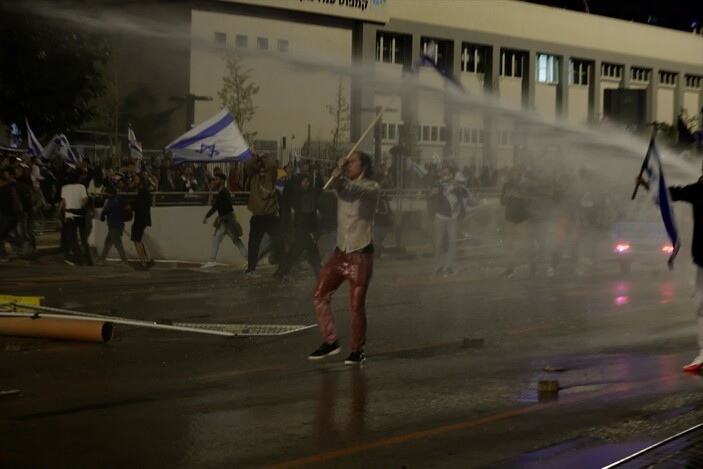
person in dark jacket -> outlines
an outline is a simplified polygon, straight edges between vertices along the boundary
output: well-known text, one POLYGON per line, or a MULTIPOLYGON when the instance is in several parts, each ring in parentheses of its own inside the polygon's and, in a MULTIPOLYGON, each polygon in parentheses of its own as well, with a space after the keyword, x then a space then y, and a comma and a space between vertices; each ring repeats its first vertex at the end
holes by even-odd
POLYGON ((244 167, 249 185, 249 196, 248 207, 251 213, 249 238, 248 243, 248 262, 245 274, 250 277, 258 277, 256 270, 259 258, 260 245, 264 234, 268 234, 273 242, 275 258, 280 259, 284 257, 285 250, 279 216, 279 204, 276 194, 275 183, 277 179, 277 165, 268 158, 268 152, 253 155, 246 163, 244 167))
POLYGON ((691 203, 693 210, 693 228, 692 251, 693 262, 696 266, 696 275, 694 301, 697 318, 699 352, 696 358, 689 364, 683 367, 683 371, 699 373, 703 367, 703 175, 697 182, 686 186, 673 186, 668 188, 673 201, 683 201, 691 203))
POLYGON ((232 200, 231 195, 225 184, 226 176, 224 173, 218 173, 214 178, 212 184, 212 190, 218 191, 214 202, 211 208, 202 220, 203 224, 207 224, 208 218, 217 212, 218 218, 215 224, 216 229, 213 238, 210 258, 208 262, 203 264, 202 268, 210 268, 216 266, 216 259, 220 244, 226 235, 228 235, 245 260, 248 256, 248 252, 240 238, 243 235, 241 226, 237 221, 232 205, 232 200))
POLYGON ((107 221, 108 232, 107 232, 99 262, 104 263, 108 253, 113 246, 117 249, 121 260, 121 265, 128 266, 128 260, 122 242, 122 236, 124 231, 125 223, 123 219, 123 213, 126 209, 123 205, 121 200, 114 185, 108 184, 105 190, 109 197, 102 209, 100 217, 100 221, 107 221))
POLYGON ((294 238, 287 255, 273 276, 280 279, 285 277, 303 252, 307 252, 307 259, 317 278, 322 266, 318 246, 316 241, 317 221, 317 197, 319 190, 311 186, 313 180, 309 174, 303 174, 300 179, 300 185, 294 201, 294 238))
POLYGON ((150 213, 151 199, 151 188, 152 182, 146 173, 134 176, 133 183, 137 192, 137 196, 133 206, 134 212, 134 219, 131 230, 131 239, 134 243, 138 255, 140 260, 139 269, 146 270, 156 262, 150 257, 145 245, 143 244, 142 239, 147 226, 151 226, 151 217, 150 213))
MULTIPOLYGON (((693 209, 693 226, 692 255, 693 261, 696 266, 696 275, 694 301, 697 318, 698 338, 697 338, 699 350, 697 357, 690 363, 682 368, 686 372, 699 373, 703 368, 703 175, 697 182, 684 186, 672 186, 668 188, 672 201, 682 201, 689 202, 693 209)), ((636 177, 636 184, 641 185, 649 190, 649 183, 640 177, 636 177)))

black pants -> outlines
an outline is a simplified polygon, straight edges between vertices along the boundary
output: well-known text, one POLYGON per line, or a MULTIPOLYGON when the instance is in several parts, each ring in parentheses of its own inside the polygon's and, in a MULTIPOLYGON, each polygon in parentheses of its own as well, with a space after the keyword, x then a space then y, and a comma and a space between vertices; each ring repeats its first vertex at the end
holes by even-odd
POLYGON ((66 218, 63 232, 64 238, 62 244, 64 256, 67 260, 74 261, 83 264, 92 265, 92 260, 87 240, 88 236, 88 231, 84 217, 76 217, 74 218, 66 218), (79 243, 79 233, 80 235, 80 246, 79 243))
POLYGON ((258 263, 258 255, 261 241, 265 233, 269 234, 273 242, 274 256, 278 259, 282 259, 285 251, 281 234, 281 226, 279 217, 275 215, 256 215, 251 217, 250 224, 250 230, 248 244, 248 262, 247 271, 255 271, 258 263))
POLYGON ((308 262, 313 269, 317 278, 319 274, 322 266, 318 247, 313 231, 296 230, 294 239, 284 260, 279 267, 278 273, 285 275, 287 274, 303 252, 306 252, 308 262))

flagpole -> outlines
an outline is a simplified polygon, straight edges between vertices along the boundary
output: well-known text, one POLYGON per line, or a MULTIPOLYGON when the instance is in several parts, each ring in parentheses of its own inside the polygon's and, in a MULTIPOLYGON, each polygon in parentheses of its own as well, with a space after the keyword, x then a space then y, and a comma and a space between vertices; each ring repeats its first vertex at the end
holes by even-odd
POLYGON ((650 153, 655 142, 658 126, 656 122, 652 123, 653 127, 652 135, 650 141, 645 158, 642 165, 638 176, 636 180, 636 184, 632 195, 630 200, 635 200, 638 189, 642 183, 640 182, 645 170, 647 168, 650 156, 650 153))
MULTIPOLYGON (((345 157, 346 162, 351 156, 358 148, 374 127, 379 120, 395 99, 395 95, 380 109, 368 127, 345 157)), ((329 185, 339 176, 331 176, 323 188, 323 191, 328 189, 329 185)))

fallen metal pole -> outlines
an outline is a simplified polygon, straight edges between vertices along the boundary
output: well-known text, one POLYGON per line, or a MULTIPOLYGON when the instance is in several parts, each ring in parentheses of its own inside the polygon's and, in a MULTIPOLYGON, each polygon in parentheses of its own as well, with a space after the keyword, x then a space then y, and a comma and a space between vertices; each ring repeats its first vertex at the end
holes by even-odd
POLYGON ((242 324, 230 324, 178 323, 163 323, 112 316, 87 313, 43 306, 30 305, 19 303, 0 304, 0 308, 13 307, 30 310, 35 312, 0 311, 0 316, 17 317, 41 317, 63 319, 77 319, 89 321, 109 321, 113 323, 154 329, 198 333, 231 337, 240 336, 276 336, 316 327, 316 324, 310 325, 264 325, 242 324))

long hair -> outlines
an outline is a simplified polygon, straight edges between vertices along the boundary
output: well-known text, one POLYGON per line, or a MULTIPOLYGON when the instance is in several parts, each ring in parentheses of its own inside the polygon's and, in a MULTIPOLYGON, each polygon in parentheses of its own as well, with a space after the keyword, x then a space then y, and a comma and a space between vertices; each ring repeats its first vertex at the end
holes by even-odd
POLYGON ((373 179, 373 166, 371 156, 364 152, 358 151, 356 153, 358 156, 361 164, 364 169, 365 173, 365 177, 369 179, 373 179))

